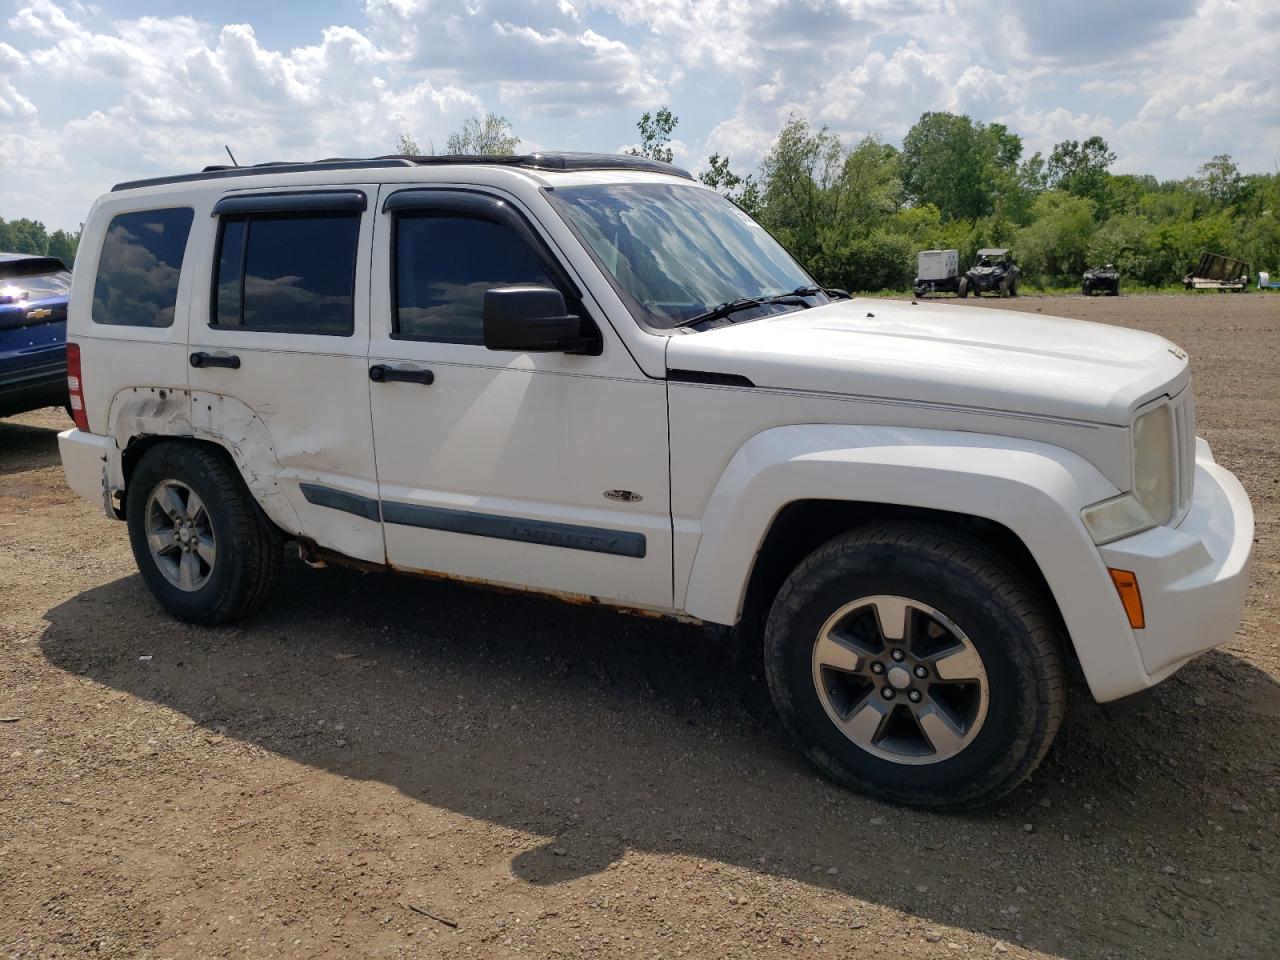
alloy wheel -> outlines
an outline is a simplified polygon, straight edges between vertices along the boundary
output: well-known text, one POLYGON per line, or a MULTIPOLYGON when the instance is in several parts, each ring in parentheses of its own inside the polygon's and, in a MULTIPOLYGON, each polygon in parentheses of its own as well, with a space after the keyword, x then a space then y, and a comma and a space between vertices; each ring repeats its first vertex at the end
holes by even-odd
POLYGON ((212 576, 216 559, 216 540, 208 512, 202 500, 190 487, 176 480, 165 480, 155 486, 148 498, 145 510, 145 526, 148 548, 156 567, 172 585, 185 592, 194 592, 204 587, 212 576))
POLYGON ((874 756, 898 763, 918 765, 939 762, 957 755, 975 739, 986 718, 988 703, 988 679, 978 648, 953 621, 927 604, 899 595, 866 596, 840 607, 820 629, 812 652, 812 675, 818 697, 830 719, 847 738, 874 756))

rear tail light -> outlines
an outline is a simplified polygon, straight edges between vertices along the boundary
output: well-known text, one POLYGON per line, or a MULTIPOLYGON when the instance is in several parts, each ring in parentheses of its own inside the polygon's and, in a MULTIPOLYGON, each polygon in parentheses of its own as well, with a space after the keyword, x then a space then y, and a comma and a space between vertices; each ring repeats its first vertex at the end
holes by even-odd
POLYGON ((69 342, 67 346, 67 380, 70 406, 74 422, 78 430, 89 432, 89 425, 84 400, 80 347, 77 343, 69 342))

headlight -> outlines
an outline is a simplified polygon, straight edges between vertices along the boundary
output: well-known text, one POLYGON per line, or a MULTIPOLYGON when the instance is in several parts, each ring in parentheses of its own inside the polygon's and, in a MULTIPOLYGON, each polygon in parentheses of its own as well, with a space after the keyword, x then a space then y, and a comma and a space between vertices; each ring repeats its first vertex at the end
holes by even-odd
POLYGON ((1095 544, 1101 545, 1151 529, 1157 524, 1143 504, 1132 494, 1125 494, 1088 506, 1081 511, 1082 519, 1095 544))
POLYGON ((1161 404, 1136 418, 1133 427, 1134 483, 1133 493, 1157 523, 1164 524, 1171 520, 1175 511, 1175 457, 1173 419, 1169 404, 1161 404))

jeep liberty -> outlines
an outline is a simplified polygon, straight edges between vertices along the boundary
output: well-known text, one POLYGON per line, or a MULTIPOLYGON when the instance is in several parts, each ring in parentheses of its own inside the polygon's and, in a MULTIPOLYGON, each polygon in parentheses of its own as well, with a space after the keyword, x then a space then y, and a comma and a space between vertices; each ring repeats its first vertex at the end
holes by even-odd
POLYGON ((126 524, 140 573, 163 608, 184 621, 212 625, 248 615, 267 598, 289 542, 308 559, 486 582, 688 619, 755 639, 778 715, 810 761, 835 781, 889 800, 924 806, 976 806, 1014 789, 1043 759, 1064 716, 1067 662, 1077 662, 1093 699, 1113 714, 1133 705, 1191 658, 1231 638, 1241 618, 1254 523, 1246 492, 1197 436, 1187 355, 1158 335, 1072 320, 943 304, 854 298, 818 285, 766 231, 726 198, 665 163, 604 155, 547 153, 501 158, 401 157, 233 168, 120 184, 92 207, 74 270, 68 325, 69 390, 76 426, 58 437, 69 485, 126 524))

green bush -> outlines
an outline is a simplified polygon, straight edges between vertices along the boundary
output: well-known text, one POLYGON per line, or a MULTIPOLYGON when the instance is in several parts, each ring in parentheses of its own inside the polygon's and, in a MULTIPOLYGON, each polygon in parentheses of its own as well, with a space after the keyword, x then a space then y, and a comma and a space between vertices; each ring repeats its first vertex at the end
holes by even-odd
POLYGON ((849 150, 826 128, 815 131, 802 119, 791 118, 762 166, 760 220, 820 281, 854 290, 908 289, 915 275, 915 253, 927 249, 957 249, 963 269, 982 247, 1011 247, 1028 287, 1076 289, 1086 268, 1114 262, 1128 287, 1167 288, 1180 283, 1204 250, 1247 259, 1254 272, 1265 269, 1280 275, 1280 174, 1242 175, 1227 155, 1207 159, 1194 178, 1161 182, 1149 175, 1112 175, 1107 169, 1116 157, 1100 137, 1057 144, 1048 159, 1038 153, 1023 159, 1021 139, 998 123, 987 126, 948 114, 924 114, 898 152, 871 136, 849 150))
POLYGON ((867 236, 845 238, 824 248, 811 265, 812 271, 823 283, 853 291, 872 291, 909 288, 914 278, 914 261, 915 245, 905 236, 878 230, 867 236))
POLYGON ((1018 231, 1015 240, 1015 254, 1024 274, 1030 278, 1060 283, 1079 278, 1089 264, 1089 251, 1094 238, 1096 204, 1089 198, 1072 196, 1060 191, 1048 191, 1037 198, 1032 208, 1032 223, 1018 231))

